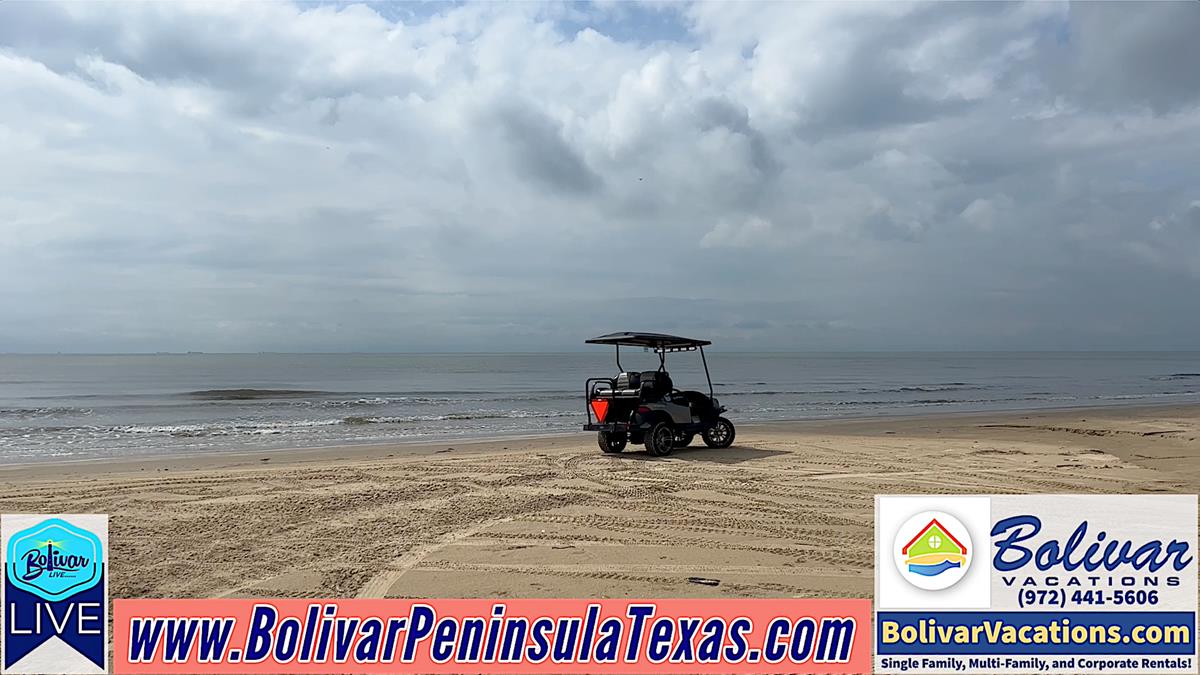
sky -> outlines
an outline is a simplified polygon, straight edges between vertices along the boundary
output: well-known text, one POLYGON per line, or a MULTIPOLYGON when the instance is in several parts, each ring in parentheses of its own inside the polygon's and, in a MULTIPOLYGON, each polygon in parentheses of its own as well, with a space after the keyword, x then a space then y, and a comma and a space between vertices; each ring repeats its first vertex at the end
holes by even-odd
POLYGON ((0 352, 280 351, 522 351, 580 349, 586 337, 618 330, 651 330, 703 337, 734 350, 1142 350, 1198 348, 1200 328, 1200 3, 900 3, 503 4, 0 3, 0 352))

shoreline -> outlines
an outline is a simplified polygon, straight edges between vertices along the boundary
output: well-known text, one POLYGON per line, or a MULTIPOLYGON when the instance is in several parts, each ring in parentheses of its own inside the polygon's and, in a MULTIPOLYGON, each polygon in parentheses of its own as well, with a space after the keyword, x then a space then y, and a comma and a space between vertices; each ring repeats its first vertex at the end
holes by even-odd
MULTIPOLYGON (((537 436, 568 435, 582 427, 586 408, 579 379, 591 374, 612 372, 612 356, 582 352, 536 360, 518 356, 453 357, 433 354, 379 357, 367 355, 201 355, 186 366, 152 354, 130 363, 97 357, 55 357, 43 362, 15 360, 0 385, 0 466, 264 452, 385 445, 461 444, 537 436)), ((1117 407, 1200 404, 1200 373, 1194 353, 1131 353, 1117 358, 1092 354, 1009 354, 992 358, 983 352, 874 354, 728 354, 713 385, 735 424, 816 422, 1117 407)), ((707 391, 703 372, 690 360, 676 364, 681 385, 707 391)))
MULTIPOLYGON (((511 452, 507 446, 520 446, 522 450, 551 449, 565 445, 593 444, 594 433, 579 430, 524 434, 404 440, 381 443, 349 443, 315 446, 219 450, 183 453, 152 453, 143 455, 48 459, 0 464, 0 475, 19 478, 52 477, 60 470, 66 475, 98 468, 102 474, 157 469, 222 469, 243 466, 261 466, 267 463, 278 466, 319 461, 349 461, 385 458, 416 458, 446 453, 448 448, 457 453, 484 453, 511 452)), ((1178 404, 1132 404, 1094 405, 984 411, 934 412, 863 415, 827 418, 759 421, 736 424, 740 435, 747 433, 801 433, 869 431, 879 425, 907 428, 938 425, 947 426, 980 418, 1056 418, 1066 414, 1085 414, 1098 415, 1117 413, 1161 415, 1200 413, 1200 403, 1178 404)), ((636 452, 639 447, 635 446, 625 452, 636 452)))
POLYGON ((27 465, 0 469, 9 487, 0 498, 0 512, 105 513, 110 515, 113 597, 871 597, 873 585, 874 494, 1160 494, 1200 492, 1200 405, 1119 407, 744 424, 732 448, 714 450, 699 444, 657 459, 635 447, 615 456, 602 453, 590 434, 462 442, 364 446, 27 465), (717 585, 696 585, 696 577, 717 581, 717 585))

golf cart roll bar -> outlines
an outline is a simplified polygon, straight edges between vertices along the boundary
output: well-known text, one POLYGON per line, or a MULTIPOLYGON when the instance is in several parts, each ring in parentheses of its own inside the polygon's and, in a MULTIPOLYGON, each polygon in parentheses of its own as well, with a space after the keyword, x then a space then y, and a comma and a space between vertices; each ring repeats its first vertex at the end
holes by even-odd
POLYGON ((707 345, 712 345, 711 341, 694 339, 658 333, 628 332, 619 332, 600 336, 584 341, 589 344, 610 344, 615 346, 618 371, 624 372, 620 359, 620 345, 651 348, 660 356, 660 371, 665 371, 665 355, 669 352, 700 351, 709 391, 709 397, 714 398, 714 391, 703 348, 707 345))

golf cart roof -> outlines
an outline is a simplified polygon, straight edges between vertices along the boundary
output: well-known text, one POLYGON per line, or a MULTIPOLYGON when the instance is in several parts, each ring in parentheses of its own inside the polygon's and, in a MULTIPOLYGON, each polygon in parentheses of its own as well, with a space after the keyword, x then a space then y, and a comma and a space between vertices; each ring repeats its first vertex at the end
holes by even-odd
POLYGON ((665 334, 641 332, 617 332, 596 337, 585 341, 589 344, 602 344, 653 348, 666 350, 695 348, 710 345, 712 341, 695 339, 665 334))

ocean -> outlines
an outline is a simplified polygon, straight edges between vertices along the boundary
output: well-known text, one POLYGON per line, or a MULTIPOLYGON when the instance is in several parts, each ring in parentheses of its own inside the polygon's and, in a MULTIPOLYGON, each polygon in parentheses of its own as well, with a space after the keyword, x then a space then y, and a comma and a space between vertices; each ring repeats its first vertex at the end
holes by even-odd
MULTIPOLYGON (((583 388, 586 377, 616 375, 612 350, 598 347, 592 352, 552 354, 166 354, 144 355, 0 355, 0 463, 142 455, 179 454, 576 432, 584 422, 583 388)), ((1200 353, 727 353, 712 351, 707 353, 716 395, 735 422, 1131 404, 1200 402, 1200 353)), ((698 354, 669 354, 668 365, 677 388, 706 390, 698 354)), ((621 357, 626 370, 651 370, 658 366, 655 354, 626 349, 621 357)))

